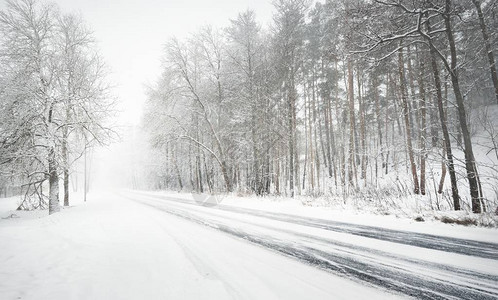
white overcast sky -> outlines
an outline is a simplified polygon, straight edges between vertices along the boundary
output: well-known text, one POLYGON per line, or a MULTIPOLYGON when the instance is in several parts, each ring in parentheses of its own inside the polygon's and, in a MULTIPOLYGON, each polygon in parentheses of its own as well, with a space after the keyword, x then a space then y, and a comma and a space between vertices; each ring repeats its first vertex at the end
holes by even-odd
POLYGON ((249 8, 255 11, 258 22, 265 26, 271 19, 273 8, 270 0, 225 0, 213 1, 191 0, 54 0, 64 12, 80 13, 94 32, 95 36, 99 42, 99 47, 105 59, 113 74, 111 80, 116 85, 115 94, 122 103, 123 111, 121 119, 134 124, 139 124, 142 109, 142 105, 145 99, 144 88, 145 84, 154 82, 160 73, 160 64, 163 46, 169 37, 176 36, 181 38, 193 32, 202 25, 225 26, 229 24, 229 19, 235 18, 237 14, 249 8))

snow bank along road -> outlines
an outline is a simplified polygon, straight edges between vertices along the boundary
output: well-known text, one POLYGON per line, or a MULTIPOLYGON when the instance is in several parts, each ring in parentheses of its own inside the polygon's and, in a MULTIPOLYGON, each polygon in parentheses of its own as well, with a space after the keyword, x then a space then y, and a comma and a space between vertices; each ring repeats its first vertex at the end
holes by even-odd
MULTIPOLYGON (((374 286, 394 292, 399 296, 404 295, 424 299, 498 299, 498 243, 485 242, 373 227, 248 209, 231 206, 220 205, 213 207, 204 207, 192 201, 155 194, 136 192, 127 192, 121 196, 188 221, 213 228, 230 236, 242 239, 318 268, 368 286, 374 286)), ((225 253, 228 257, 238 253, 225 253)))

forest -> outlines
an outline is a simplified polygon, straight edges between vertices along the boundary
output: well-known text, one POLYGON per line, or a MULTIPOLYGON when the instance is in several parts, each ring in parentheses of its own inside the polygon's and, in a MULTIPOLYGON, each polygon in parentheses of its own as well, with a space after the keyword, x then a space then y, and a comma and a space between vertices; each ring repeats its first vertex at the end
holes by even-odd
POLYGON ((498 10, 496 1, 466 0, 343 0, 339 1, 275 0, 272 22, 266 26, 258 23, 256 14, 249 9, 232 18, 224 29, 206 25, 184 38, 165 39, 162 73, 154 85, 148 87, 142 131, 153 150, 141 160, 144 167, 138 175, 146 188, 215 193, 235 192, 241 194, 323 197, 345 202, 355 200, 382 202, 392 197, 406 201, 421 199, 432 210, 466 210, 478 213, 495 209, 498 203, 498 83, 495 60, 498 44, 498 10))
MULTIPOLYGON (((498 84, 495 60, 498 44, 497 2, 476 0, 344 0, 338 1, 274 0, 273 19, 267 24, 259 23, 255 11, 247 10, 228 20, 225 27, 202 26, 184 38, 165 38, 160 77, 147 87, 141 128, 131 130, 142 139, 130 143, 128 148, 147 148, 124 164, 131 166, 133 175, 127 188, 164 189, 199 193, 302 197, 305 205, 320 199, 328 203, 373 203, 378 206, 415 203, 429 210, 464 210, 478 213, 495 210, 498 205, 498 84)), ((59 211, 59 193, 67 207, 71 188, 78 187, 77 174, 87 162, 87 152, 97 146, 107 145, 118 140, 118 130, 113 124, 116 117, 116 99, 108 79, 109 72, 92 31, 80 15, 64 12, 56 5, 33 0, 8 0, 0 15, 0 192, 3 196, 23 194, 19 209, 49 208, 50 213, 59 211)), ((88 191, 86 170, 83 190, 88 191)))

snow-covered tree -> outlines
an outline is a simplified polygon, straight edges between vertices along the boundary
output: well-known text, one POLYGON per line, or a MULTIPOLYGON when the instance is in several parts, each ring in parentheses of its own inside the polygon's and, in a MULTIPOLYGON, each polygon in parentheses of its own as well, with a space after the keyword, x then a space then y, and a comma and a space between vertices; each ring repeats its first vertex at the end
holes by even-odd
POLYGON ((12 0, 7 2, 5 11, 0 12, 0 37, 2 78, 1 83, 1 126, 1 162, 4 175, 18 178, 25 192, 25 200, 20 207, 46 207, 43 184, 48 180, 48 206, 50 214, 59 211, 59 182, 60 174, 64 174, 65 205, 69 204, 68 186, 70 162, 69 156, 78 157, 83 150, 79 145, 83 135, 88 137, 84 143, 93 140, 103 141, 113 131, 105 126, 106 119, 112 111, 112 102, 108 96, 108 87, 105 81, 105 68, 94 47, 91 35, 80 18, 73 15, 63 15, 56 6, 44 4, 34 0, 12 0), (35 196, 37 204, 33 205, 31 196, 35 196))

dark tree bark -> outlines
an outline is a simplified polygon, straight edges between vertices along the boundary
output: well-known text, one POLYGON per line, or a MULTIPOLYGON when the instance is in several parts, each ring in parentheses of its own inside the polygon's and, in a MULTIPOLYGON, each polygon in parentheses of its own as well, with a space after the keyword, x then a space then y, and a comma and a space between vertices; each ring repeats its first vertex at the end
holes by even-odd
MULTIPOLYGON (((380 109, 380 105, 378 89, 378 80, 377 75, 374 74, 372 80, 372 89, 375 106, 376 123, 377 127, 377 132, 379 140, 379 144, 382 170, 383 169, 385 165, 384 156, 383 137, 382 132, 382 123, 380 109)), ((377 172, 376 175, 377 177, 377 172)))
POLYGON ((414 185, 414 193, 419 195, 420 190, 416 167, 413 150, 411 130, 411 126, 409 116, 409 111, 407 97, 406 81, 405 77, 403 57, 403 52, 401 47, 398 52, 398 66, 399 70, 401 99, 403 107, 403 112, 405 125, 406 135, 406 140, 411 172, 412 174, 414 185))
POLYGON ((441 176, 440 181, 438 187, 438 193, 440 194, 444 193, 443 192, 444 183, 447 171, 446 164, 444 160, 444 158, 441 165, 441 176))
POLYGON ((295 126, 296 106, 295 91, 292 85, 287 92, 288 115, 289 137, 288 135, 289 159, 288 157, 289 163, 289 184, 290 196, 294 197, 295 193, 294 189, 295 183, 294 184, 295 162, 295 126))
POLYGON ((495 95, 497 104, 498 104, 498 79, 493 51, 492 50, 486 24, 484 18, 481 7, 481 4, 479 0, 472 0, 477 12, 481 31, 483 38, 488 59, 491 76, 494 88, 495 95))
POLYGON ((362 88, 360 72, 358 71, 357 77, 358 91, 359 112, 360 122, 360 140, 361 150, 360 148, 361 156, 361 176, 360 178, 364 180, 364 186, 366 187, 367 180, 366 179, 367 170, 366 137, 366 123, 365 119, 366 111, 364 100, 362 94, 361 86, 362 88))
POLYGON ((423 57, 419 57, 419 79, 420 111, 420 117, 421 121, 420 128, 420 134, 419 138, 421 155, 420 156, 420 191, 422 195, 426 194, 426 138, 427 131, 426 130, 426 116, 427 112, 426 105, 426 98, 424 78, 425 70, 425 63, 423 57))
POLYGON ((451 25, 451 0, 445 0, 445 12, 444 17, 445 29, 448 40, 451 60, 449 72, 456 100, 458 112, 459 121, 462 133, 464 144, 465 164, 472 202, 472 211, 475 213, 481 213, 482 209, 479 194, 479 184, 477 174, 477 172, 469 128, 468 129, 467 119, 463 95, 462 95, 457 71, 457 58, 455 42, 451 25))
POLYGON ((174 153, 172 155, 173 162, 175 170, 177 174, 177 178, 180 190, 180 191, 183 190, 183 184, 179 167, 178 168, 177 156, 176 151, 177 153, 177 149, 175 149, 174 153))
MULTIPOLYGON (((439 72, 439 68, 437 64, 436 57, 437 57, 436 50, 433 44, 431 39, 428 39, 430 50, 431 64, 435 86, 437 106, 438 106, 439 117, 441 121, 441 127, 443 135, 443 142, 447 160, 449 175, 450 173, 450 179, 452 194, 454 209, 456 210, 460 210, 460 199, 457 184, 455 170, 450 137, 448 130, 448 124, 446 115, 444 109, 442 91, 441 82, 439 72)), ((426 25, 429 32, 431 31, 431 27, 429 21, 427 21, 426 25)), ((442 191, 442 185, 444 178, 442 176, 442 180, 439 186, 439 191, 443 192, 442 191)))
POLYGON ((331 107, 330 94, 327 94, 325 100, 324 98, 325 103, 325 107, 323 110, 324 115, 325 137, 326 144, 325 148, 326 158, 325 162, 326 162, 328 169, 328 175, 331 179, 333 175, 333 164, 331 152, 331 148, 335 146, 332 145, 333 131, 333 126, 331 118, 331 107))
POLYGON ((356 168, 355 159, 355 143, 354 139, 355 135, 355 116, 354 93, 354 86, 352 65, 351 58, 348 58, 347 64, 348 72, 348 89, 349 111, 349 160, 348 177, 350 186, 355 189, 354 173, 356 168))
MULTIPOLYGON (((64 199, 64 206, 69 206, 69 157, 68 148, 69 130, 69 126, 66 124, 63 129, 62 143, 61 148, 63 163, 63 179, 64 199)), ((69 109, 69 105, 68 103, 65 111, 66 117, 66 122, 69 123, 70 112, 69 109)))

